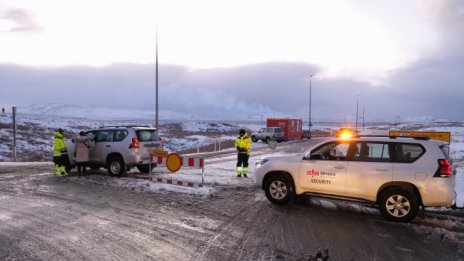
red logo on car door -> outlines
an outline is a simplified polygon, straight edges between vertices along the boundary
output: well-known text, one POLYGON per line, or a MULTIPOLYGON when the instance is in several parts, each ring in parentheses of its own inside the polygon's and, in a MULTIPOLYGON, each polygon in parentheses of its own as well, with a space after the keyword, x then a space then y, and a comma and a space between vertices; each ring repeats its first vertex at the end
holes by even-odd
POLYGON ((306 175, 308 175, 312 177, 320 176, 320 171, 314 170, 310 170, 306 172, 306 175))

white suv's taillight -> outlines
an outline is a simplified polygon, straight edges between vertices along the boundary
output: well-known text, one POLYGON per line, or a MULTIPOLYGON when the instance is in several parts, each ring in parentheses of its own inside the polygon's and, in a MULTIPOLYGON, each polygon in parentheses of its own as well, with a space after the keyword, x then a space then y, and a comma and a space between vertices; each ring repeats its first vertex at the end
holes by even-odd
POLYGON ((137 137, 133 137, 135 138, 132 138, 132 142, 129 148, 139 148, 139 141, 137 137))
POLYGON ((438 162, 439 166, 434 176, 435 177, 448 177, 452 176, 453 172, 452 171, 451 164, 445 159, 439 159, 438 162))

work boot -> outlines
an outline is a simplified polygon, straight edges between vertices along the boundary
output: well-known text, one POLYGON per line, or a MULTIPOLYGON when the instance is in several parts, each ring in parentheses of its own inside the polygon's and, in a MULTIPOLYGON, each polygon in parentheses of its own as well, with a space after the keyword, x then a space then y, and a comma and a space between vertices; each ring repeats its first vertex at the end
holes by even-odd
POLYGON ((237 174, 237 176, 235 177, 241 178, 241 174, 237 174))
POLYGON ((61 169, 61 176, 67 176, 68 174, 66 171, 66 167, 64 166, 62 166, 61 169))
POLYGON ((244 178, 247 178, 247 174, 243 174, 244 178))

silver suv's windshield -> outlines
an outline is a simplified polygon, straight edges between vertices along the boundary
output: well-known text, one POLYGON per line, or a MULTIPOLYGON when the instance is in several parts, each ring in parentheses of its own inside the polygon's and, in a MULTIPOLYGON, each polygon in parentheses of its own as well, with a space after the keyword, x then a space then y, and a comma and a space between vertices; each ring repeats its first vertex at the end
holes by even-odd
POLYGON ((276 128, 274 129, 275 133, 281 133, 284 131, 280 128, 276 128))

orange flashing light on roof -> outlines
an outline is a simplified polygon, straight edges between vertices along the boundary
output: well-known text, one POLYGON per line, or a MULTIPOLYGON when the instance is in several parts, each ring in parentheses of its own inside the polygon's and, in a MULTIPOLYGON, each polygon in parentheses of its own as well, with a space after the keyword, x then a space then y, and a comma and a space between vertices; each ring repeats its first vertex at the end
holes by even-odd
POLYGON ((349 139, 353 137, 353 133, 351 132, 343 132, 339 134, 339 137, 343 139, 349 139))
POLYGON ((335 137, 336 137, 344 139, 349 139, 355 136, 355 133, 353 129, 349 128, 341 128, 335 133, 335 137))

